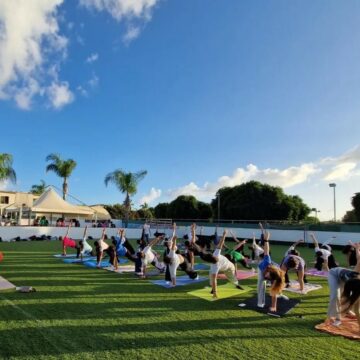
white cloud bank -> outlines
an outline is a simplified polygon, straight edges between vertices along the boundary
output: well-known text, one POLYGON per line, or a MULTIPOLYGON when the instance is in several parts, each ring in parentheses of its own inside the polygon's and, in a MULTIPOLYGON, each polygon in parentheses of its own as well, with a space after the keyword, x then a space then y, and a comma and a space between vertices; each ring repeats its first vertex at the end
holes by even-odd
POLYGON ((156 200, 161 197, 162 191, 159 189, 151 188, 150 192, 139 199, 139 204, 141 205, 145 203, 147 204, 151 204, 152 203, 156 200))
POLYGON ((14 100, 21 109, 27 110, 31 108, 35 96, 45 96, 53 107, 59 108, 69 103, 74 99, 67 83, 58 80, 59 64, 67 55, 67 40, 64 36, 60 35, 57 17, 57 10, 64 0, 0 0, 0 99, 14 100))
MULTIPOLYGON (((67 56, 68 39, 60 33, 59 23, 61 16, 57 13, 65 0, 0 0, 0 100, 7 100, 14 101, 18 107, 24 110, 30 110, 37 98, 49 103, 52 108, 59 109, 72 102, 74 98, 69 82, 59 78, 60 66, 67 56)), ((126 30, 123 40, 127 44, 138 37, 144 24, 151 19, 153 9, 159 0, 79 0, 80 5, 88 9, 108 12, 117 22, 124 21, 126 30)), ((98 60, 98 53, 93 53, 85 61, 90 64, 98 60)), ((78 85, 77 90, 82 94, 87 90, 81 91, 84 86, 78 85)), ((66 28, 71 29, 74 24, 68 23, 66 28)))
POLYGON ((125 21, 127 30, 123 38, 124 42, 127 44, 138 37, 141 31, 141 25, 151 20, 153 9, 160 0, 80 0, 80 4, 86 8, 98 11, 104 11, 110 14, 117 22, 125 21))
POLYGON ((332 217, 332 192, 329 192, 328 183, 336 181, 341 197, 340 212, 344 212, 351 209, 350 199, 354 192, 359 191, 358 182, 360 175, 360 144, 340 156, 331 158, 329 157, 312 162, 304 163, 297 166, 292 166, 282 169, 273 168, 259 169, 256 165, 250 164, 243 168, 238 168, 230 175, 226 175, 219 177, 215 182, 205 182, 202 186, 192 182, 178 188, 164 191, 158 189, 155 197, 155 191, 149 192, 154 195, 151 199, 152 203, 162 201, 170 201, 181 195, 192 195, 203 201, 208 201, 214 198, 218 189, 228 186, 230 187, 238 185, 248 181, 255 180, 275 186, 279 186, 285 189, 287 193, 296 193, 303 197, 310 206, 321 207, 322 211, 320 215, 327 219, 332 217))

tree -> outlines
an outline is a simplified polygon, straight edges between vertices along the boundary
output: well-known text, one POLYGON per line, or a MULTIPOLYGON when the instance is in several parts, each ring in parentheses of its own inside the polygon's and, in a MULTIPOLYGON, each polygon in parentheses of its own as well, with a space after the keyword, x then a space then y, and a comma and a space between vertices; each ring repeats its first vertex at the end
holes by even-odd
POLYGON ((158 203, 154 208, 154 213, 156 218, 161 219, 161 218, 164 219, 171 217, 169 215, 169 203, 158 203))
POLYGON ((13 183, 16 183, 16 174, 14 169, 12 168, 13 158, 11 154, 4 153, 0 153, 0 182, 7 181, 9 181, 13 183))
POLYGON ((35 195, 41 195, 45 190, 47 186, 44 180, 40 180, 40 184, 36 184, 32 185, 30 192, 31 193, 35 195))
POLYGON ((357 221, 360 221, 360 193, 356 193, 352 198, 352 199, 351 203, 354 209, 354 211, 357 221))
POLYGON ((104 207, 109 213, 112 219, 121 219, 125 218, 126 211, 124 205, 122 204, 116 204, 112 205, 104 205, 104 207))
MULTIPOLYGON (((220 213, 222 219, 262 220, 277 220, 300 221, 306 218, 310 212, 310 208, 304 203, 300 197, 296 196, 286 195, 280 187, 275 187, 255 181, 251 181, 240 185, 232 187, 226 187, 219 190, 220 198, 220 213)), ((217 199, 213 199, 211 203, 214 213, 218 212, 218 203, 217 199)))
POLYGON ((149 207, 147 203, 145 203, 141 205, 139 210, 137 210, 137 215, 138 213, 139 218, 152 219, 154 218, 154 215, 152 211, 149 207))
POLYGON ((113 183, 117 187, 120 192, 125 194, 124 206, 126 210, 125 219, 125 225, 127 228, 130 214, 131 210, 131 198, 137 191, 138 183, 147 175, 147 171, 143 170, 135 173, 127 172, 120 169, 118 169, 106 175, 105 180, 105 184, 107 187, 109 183, 113 183))
POLYGON ((351 200, 351 203, 354 209, 347 211, 343 218, 343 221, 346 222, 359 222, 360 220, 360 193, 355 193, 351 200))
POLYGON ((75 168, 77 164, 73 159, 62 160, 58 154, 50 154, 46 157, 46 161, 52 161, 52 163, 48 164, 46 167, 46 172, 51 171, 52 171, 57 175, 62 178, 63 178, 63 199, 66 200, 66 197, 68 193, 68 179, 75 168))

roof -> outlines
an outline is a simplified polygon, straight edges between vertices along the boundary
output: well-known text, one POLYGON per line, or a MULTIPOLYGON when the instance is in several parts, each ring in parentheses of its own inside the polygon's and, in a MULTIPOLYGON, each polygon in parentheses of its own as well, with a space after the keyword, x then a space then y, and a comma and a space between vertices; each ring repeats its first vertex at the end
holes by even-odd
POLYGON ((51 188, 49 188, 36 200, 30 210, 34 212, 47 213, 65 214, 88 215, 93 215, 95 211, 90 208, 77 206, 71 204, 62 199, 56 192, 56 191, 51 188))

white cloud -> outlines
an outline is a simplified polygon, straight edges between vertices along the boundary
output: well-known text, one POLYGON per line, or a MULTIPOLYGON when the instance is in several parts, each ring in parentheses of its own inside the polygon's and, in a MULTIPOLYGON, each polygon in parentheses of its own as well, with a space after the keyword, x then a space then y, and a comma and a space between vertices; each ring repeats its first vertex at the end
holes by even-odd
POLYGON ((356 169, 357 164, 353 162, 348 162, 340 164, 339 164, 335 166, 328 172, 324 178, 324 180, 328 181, 343 180, 344 180, 352 176, 352 170, 356 169))
POLYGON ((250 163, 246 168, 237 168, 231 176, 221 176, 216 182, 212 183, 207 182, 201 187, 192 182, 184 186, 177 189, 170 190, 166 193, 170 199, 175 198, 180 195, 193 195, 202 200, 207 200, 213 196, 219 188, 226 187, 232 187, 248 181, 255 180, 275 186, 279 186, 286 188, 296 185, 308 180, 310 176, 318 172, 316 165, 311 163, 303 164, 299 167, 293 166, 283 170, 267 168, 262 170, 250 163))
POLYGON ((53 67, 58 70, 55 75, 48 72, 51 63, 59 63, 66 57, 67 39, 60 34, 57 16, 57 10, 64 0, 38 0, 34 1, 16 0, 0 0, 0 98, 4 100, 14 100, 21 109, 30 109, 34 97, 52 93, 50 84, 57 80, 59 66, 53 67))
POLYGON ((91 55, 87 57, 86 62, 87 63, 91 64, 92 63, 98 60, 99 56, 97 53, 95 53, 91 54, 91 55))
POLYGON ((138 37, 140 33, 140 28, 138 27, 134 27, 132 26, 128 28, 127 31, 123 37, 123 41, 127 44, 129 43, 138 37))
POLYGON ((48 86, 47 92, 48 90, 49 101, 50 99, 52 105, 55 109, 59 109, 66 105, 70 103, 74 100, 74 96, 73 94, 69 89, 69 84, 66 82, 57 83, 59 82, 53 82, 49 88, 48 86))
POLYGON ((153 9, 160 0, 80 0, 81 5, 89 9, 108 12, 115 20, 119 22, 125 20, 127 28, 126 34, 124 35, 123 40, 128 43, 138 37, 140 33, 140 27, 133 24, 136 22, 145 23, 151 20, 152 13, 153 9))
POLYGON ((192 182, 175 189, 170 189, 162 192, 163 196, 159 196, 156 200, 161 201, 171 201, 181 195, 192 195, 203 201, 208 201, 214 198, 218 189, 227 186, 236 186, 248 181, 254 180, 284 188, 287 193, 295 195, 300 195, 309 206, 321 209, 320 217, 325 220, 330 220, 333 216, 333 192, 329 191, 328 182, 336 180, 338 197, 337 202, 337 207, 339 219, 347 210, 351 209, 350 200, 354 193, 360 191, 359 185, 360 169, 360 145, 336 157, 327 157, 295 166, 290 166, 284 169, 270 168, 261 169, 252 163, 243 168, 238 168, 230 175, 226 175, 219 177, 215 182, 205 182, 202 186, 192 182))
POLYGON ((139 199, 139 204, 141 205, 145 203, 150 204, 160 197, 162 193, 163 192, 159 189, 151 188, 150 192, 139 199))
POLYGON ((95 74, 94 73, 90 79, 89 81, 88 79, 88 84, 91 88, 95 88, 98 84, 99 83, 99 79, 97 75, 95 74))

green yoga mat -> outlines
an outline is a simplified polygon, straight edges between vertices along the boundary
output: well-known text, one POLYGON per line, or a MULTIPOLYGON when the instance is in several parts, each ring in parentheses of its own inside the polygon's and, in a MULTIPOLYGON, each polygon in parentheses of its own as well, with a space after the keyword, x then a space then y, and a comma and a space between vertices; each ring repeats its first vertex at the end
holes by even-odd
POLYGON ((208 301, 214 301, 227 298, 238 295, 243 294, 250 291, 251 289, 250 287, 241 285, 241 286, 244 290, 237 289, 233 284, 227 283, 228 284, 218 286, 218 288, 217 292, 218 298, 214 299, 211 293, 211 287, 207 287, 200 289, 188 292, 189 295, 195 296, 208 301))

